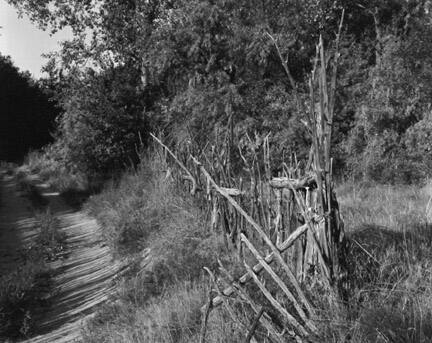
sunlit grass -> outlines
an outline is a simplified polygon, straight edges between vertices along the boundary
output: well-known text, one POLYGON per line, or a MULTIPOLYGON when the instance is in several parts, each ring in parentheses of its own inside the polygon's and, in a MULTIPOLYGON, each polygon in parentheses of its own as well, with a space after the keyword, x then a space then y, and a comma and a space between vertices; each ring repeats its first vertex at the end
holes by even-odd
MULTIPOLYGON (((106 241, 121 256, 135 256, 136 266, 119 286, 118 300, 115 305, 107 305, 91 323, 87 330, 86 341, 91 342, 199 342, 200 308, 208 296, 208 281, 202 277, 204 265, 215 269, 219 258, 231 264, 232 257, 225 251, 222 238, 210 230, 205 216, 194 201, 166 179, 166 167, 156 155, 144 161, 137 171, 126 173, 118 183, 111 183, 101 194, 90 199, 85 207, 101 221, 106 241), (150 257, 145 266, 140 266, 140 251, 146 248, 150 249, 150 257)), ((227 329, 225 333, 214 334, 218 342, 228 342, 234 331, 227 329)), ((225 328, 230 326, 221 320, 218 325, 225 328)))
MULTIPOLYGON (((199 308, 207 302, 209 283, 202 275, 201 267, 213 265, 217 257, 229 259, 218 236, 209 232, 206 218, 192 199, 173 186, 166 178, 167 167, 159 160, 147 160, 138 170, 127 173, 118 183, 111 183, 102 194, 91 199, 87 207, 103 224, 106 239, 119 254, 139 256, 142 249, 149 248, 153 254, 144 268, 138 262, 133 272, 119 284, 118 301, 102 309, 85 330, 87 342, 198 342, 200 322, 199 308)), ((420 343, 432 341, 432 269, 431 186, 395 186, 347 184, 338 187, 337 193, 349 240, 348 264, 350 269, 346 299, 311 294, 317 310, 317 321, 322 342, 336 342, 369 343, 381 342, 420 343)), ((211 314, 206 342, 243 342, 245 334, 220 307, 211 314)))
POLYGON ((432 222, 432 182, 423 186, 407 185, 402 186, 380 185, 345 184, 337 188, 337 194, 345 224, 346 231, 350 231, 366 225, 372 225, 395 230, 401 230, 408 229, 412 226, 425 225, 432 222))

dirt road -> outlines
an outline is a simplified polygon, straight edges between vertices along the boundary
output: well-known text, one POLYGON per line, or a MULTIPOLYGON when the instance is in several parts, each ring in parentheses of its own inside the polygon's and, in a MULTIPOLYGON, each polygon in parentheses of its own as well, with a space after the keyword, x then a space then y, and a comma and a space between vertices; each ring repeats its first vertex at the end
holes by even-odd
MULTIPOLYGON (((59 229, 66 234, 66 248, 68 253, 65 259, 56 261, 49 264, 53 277, 54 288, 49 300, 50 306, 34 316, 36 322, 35 326, 39 335, 26 341, 30 343, 80 342, 83 321, 93 314, 97 306, 107 301, 114 292, 115 288, 114 280, 124 268, 120 262, 114 260, 109 248, 105 246, 101 238, 101 230, 96 220, 90 217, 84 211, 75 211, 66 204, 62 198, 47 185, 40 182, 33 178, 35 183, 41 194, 49 203, 50 212, 57 218, 59 229)), ((14 253, 18 248, 25 245, 36 233, 34 213, 28 200, 19 195, 14 177, 5 175, 1 181, 2 203, 0 210, 0 267, 2 272, 7 271, 7 266, 15 258, 14 253)))

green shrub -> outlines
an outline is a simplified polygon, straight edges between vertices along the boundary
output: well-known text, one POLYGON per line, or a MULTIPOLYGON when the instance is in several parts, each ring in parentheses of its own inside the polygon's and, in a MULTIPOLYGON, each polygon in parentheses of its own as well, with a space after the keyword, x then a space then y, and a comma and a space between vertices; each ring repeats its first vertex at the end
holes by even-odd
POLYGON ((67 86, 62 94, 62 105, 65 111, 58 119, 58 137, 57 142, 58 152, 64 162, 68 171, 85 175, 102 177, 136 163, 138 159, 137 149, 143 143, 139 137, 144 137, 147 129, 146 116, 140 100, 140 94, 137 87, 139 83, 139 75, 136 69, 125 66, 119 66, 99 73, 91 71, 85 72, 81 75, 70 75, 68 89, 67 86))

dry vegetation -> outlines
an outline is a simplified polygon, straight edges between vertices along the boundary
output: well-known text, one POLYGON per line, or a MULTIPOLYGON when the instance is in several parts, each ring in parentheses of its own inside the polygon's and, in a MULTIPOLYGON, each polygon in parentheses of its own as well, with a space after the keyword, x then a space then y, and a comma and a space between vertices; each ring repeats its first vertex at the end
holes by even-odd
MULTIPOLYGON (((91 198, 86 207, 103 223, 107 240, 119 254, 136 257, 136 268, 119 285, 119 295, 116 302, 101 309, 85 330, 86 342, 198 342, 201 322, 200 308, 207 302, 210 285, 209 280, 203 276, 202 266, 215 266, 217 257, 224 259, 226 265, 236 268, 236 260, 223 249, 223 242, 209 230, 209 222, 197 203, 187 194, 166 178, 166 166, 156 155, 143 160, 139 168, 126 174, 118 183, 112 183, 99 195, 91 198), (151 250, 151 259, 144 269, 141 263, 141 252, 147 248, 151 250)), ((319 294, 310 294, 318 310, 318 321, 322 342, 429 342, 432 338, 432 282, 431 192, 430 187, 366 185, 342 184, 337 191, 349 238, 350 294, 346 303, 334 302, 319 294)), ((212 312, 206 342, 243 342, 245 330, 232 321, 224 309, 220 308, 212 312)), ((238 315, 243 317, 242 306, 237 306, 238 315)))
MULTIPOLYGON (((395 0, 358 3, 347 1, 145 1, 121 2, 111 0, 97 1, 96 11, 75 1, 37 6, 35 1, 10 1, 41 25, 55 30, 70 24, 77 40, 53 56, 48 67, 53 97, 63 112, 57 119, 54 142, 41 152, 29 153, 25 165, 58 189, 72 206, 84 206, 103 226, 105 240, 119 258, 129 259, 134 268, 119 282, 117 300, 103 307, 85 329, 85 342, 243 342, 256 312, 261 312, 235 290, 228 306, 212 309, 206 335, 202 334, 201 307, 214 302, 215 290, 235 283, 216 273, 220 259, 230 277, 246 272, 256 284, 241 286, 262 306, 272 303, 264 312, 279 333, 266 337, 263 322, 254 333, 255 342, 283 342, 287 336, 302 342, 306 336, 318 342, 432 342, 432 233, 432 184, 416 184, 431 178, 432 162, 431 90, 432 78, 430 3, 395 0), (159 132, 164 137, 162 153, 150 144, 150 131, 159 132), (264 273, 258 277, 246 264, 258 260, 264 273), (340 184, 334 197, 333 176, 357 180, 340 184), (91 47, 84 44, 86 32, 97 32, 91 47), (215 280, 209 280, 202 268, 217 274, 215 280), (385 186, 374 183, 404 183, 412 186, 385 186), (278 261, 269 267, 262 257, 272 260, 278 261), (284 259, 291 262, 293 276, 284 259), (116 63, 103 63, 112 56, 116 63), (70 56, 88 56, 82 61, 70 56), (346 229, 340 220, 338 202, 346 229), (277 179, 285 185, 271 185, 277 179), (174 159, 178 166, 166 165, 174 159), (125 27, 130 39, 124 40, 125 27)), ((46 212, 34 253, 43 261, 57 255, 62 239, 51 229, 55 224, 46 212)), ((19 183, 35 207, 45 207, 36 189, 23 178, 19 183)), ((23 271, 30 281, 34 272, 23 271)))
POLYGON ((423 187, 415 186, 356 185, 345 184, 339 187, 338 195, 350 240, 350 256, 352 268, 352 293, 347 305, 351 336, 357 338, 356 342, 430 342, 432 338, 432 302, 430 301, 432 293, 432 259, 431 204, 432 194, 430 184, 423 187))
MULTIPOLYGON (((166 167, 157 155, 143 160, 138 170, 124 175, 117 185, 113 183, 99 195, 91 198, 87 204, 88 210, 101 221, 107 241, 122 255, 135 255, 137 261, 136 267, 119 286, 119 298, 114 305, 107 305, 92 321, 86 331, 86 342, 193 342, 198 340, 201 321, 200 308, 206 300, 208 291, 208 282, 203 276, 203 266, 216 267, 218 258, 229 264, 235 263, 224 247, 222 238, 210 230, 210 226, 198 203, 166 178, 166 167), (140 264, 140 252, 147 248, 151 250, 150 257, 144 268, 140 264)), ((212 328, 215 342, 226 342, 231 340, 235 328, 231 324, 220 321, 212 328)))
POLYGON ((344 220, 348 232, 369 225, 390 229, 401 232, 408 229, 419 226, 424 226, 432 222, 432 183, 419 184, 415 185, 378 185, 365 182, 359 183, 348 182, 338 187, 337 192, 338 198, 342 205, 344 220))
MULTIPOLYGON (((260 342, 284 341, 284 335, 299 338, 306 337, 325 342, 427 342, 432 339, 431 316, 432 279, 430 274, 432 237, 430 233, 431 187, 418 188, 345 183, 339 187, 338 195, 348 235, 345 241, 336 199, 333 195, 330 151, 337 58, 336 54, 331 90, 327 93, 326 69, 313 69, 311 80, 311 110, 315 104, 315 85, 319 90, 321 107, 317 114, 313 109, 307 117, 313 143, 308 166, 304 170, 296 163, 284 166, 282 178, 272 177, 268 137, 263 140, 263 165, 258 158, 260 145, 255 146, 249 137, 253 159, 252 164, 239 152, 250 175, 250 186, 234 176, 233 134, 208 154, 204 149, 199 152, 206 166, 189 157, 198 151, 179 151, 179 157, 153 136, 163 148, 143 158, 139 166, 111 183, 98 195, 90 198, 85 207, 102 223, 106 241, 119 256, 130 258, 136 267, 120 283, 117 301, 103 308, 85 329, 85 340, 91 342, 201 342, 235 342, 243 342, 254 315, 251 310, 258 312, 255 304, 262 304, 270 321, 271 338, 261 327, 252 335, 260 342), (211 311, 206 334, 202 334, 201 308, 208 300, 210 291, 220 287, 210 272, 217 269, 219 259, 229 270, 226 274, 238 276, 244 258, 248 263, 270 248, 278 253, 269 235, 288 241, 279 230, 279 222, 284 230, 292 225, 298 230, 301 224, 312 231, 286 260, 296 261, 297 280, 282 280, 267 266, 268 272, 289 298, 289 287, 302 283, 296 290, 298 297, 305 292, 314 309, 306 317, 294 297, 287 301, 267 277, 261 280, 245 265, 259 290, 252 285, 244 285, 246 295, 254 299, 242 302, 236 297, 223 301, 225 306, 211 311), (295 200, 282 215, 283 191, 278 189, 279 200, 272 199, 272 182, 287 180, 289 193, 295 200), (309 174, 313 174, 317 194, 323 202, 311 203, 310 183, 293 188, 293 179, 300 184, 309 174), (249 216, 234 199, 227 194, 228 190, 237 194, 243 207, 249 202, 249 216), (292 326, 299 332, 274 334, 280 329, 292 326), (166 154, 176 161, 177 169, 167 165, 166 154), (203 267, 208 268, 212 283, 203 274, 203 267), (252 254, 242 251, 242 242, 246 243, 252 254), (299 315, 303 323, 290 316, 290 311, 299 315), (275 308, 286 317, 286 321, 275 313, 275 308), (319 247, 327 244, 327 256, 319 247), (213 175, 222 186, 218 185, 207 170, 211 170, 213 175), (190 186, 186 191, 183 180, 188 180, 190 186), (215 189, 222 197, 218 198, 212 193, 215 189), (250 227, 260 234, 254 237, 250 227), (241 219, 233 208, 243 214, 241 219), (198 188, 203 192, 194 197, 198 188), (314 221, 314 215, 323 219, 314 221), (300 252, 302 257, 292 259, 300 252)), ((323 42, 319 46, 321 66, 325 65, 323 42)), ((297 88, 282 57, 282 63, 294 89, 297 88)), ((298 112, 309 113, 299 105, 298 112)), ((288 279, 288 266, 282 278, 288 279)), ((283 269, 283 256, 278 256, 283 269)), ((228 279, 225 286, 233 283, 228 279)))
MULTIPOLYGON (((143 156, 137 168, 108 183, 101 193, 90 198, 84 207, 102 223, 105 240, 120 258, 129 258, 134 267, 118 286, 118 298, 111 305, 105 305, 84 329, 85 342, 201 342, 242 342, 258 309, 255 304, 265 307, 266 319, 270 321, 271 338, 261 326, 253 334, 255 342, 283 342, 288 335, 302 342, 304 337, 323 342, 429 342, 432 338, 432 279, 430 268, 432 263, 431 204, 431 186, 390 186, 356 183, 339 185, 338 196, 348 235, 346 241, 339 217, 337 201, 332 192, 332 160, 330 156, 338 53, 334 58, 333 70, 329 89, 327 84, 328 70, 321 38, 310 82, 310 105, 303 108, 301 97, 296 98, 298 112, 305 114, 313 145, 305 167, 295 160, 284 165, 278 179, 273 176, 268 135, 258 144, 248 137, 251 162, 244 157, 241 146, 236 157, 233 131, 209 150, 193 145, 174 153, 157 138, 152 136, 163 148, 143 156), (246 297, 232 297, 210 313, 206 335, 202 334, 201 307, 215 294, 214 289, 232 284, 231 275, 237 277, 245 266, 256 285, 244 285, 246 297), (296 276, 291 276, 287 265, 282 278, 277 275, 284 266, 283 250, 273 245, 291 240, 286 235, 302 228, 309 233, 286 255, 286 260, 295 262, 296 276), (256 275, 249 266, 254 254, 274 280, 256 275), (265 267, 260 254, 267 254, 270 248, 278 257, 280 266, 265 267), (217 269, 219 261, 228 268, 228 278, 215 280, 211 272, 217 269), (290 295, 289 287, 294 287, 307 312, 290 295), (240 163, 235 166, 235 157, 244 162, 243 169, 249 172, 242 174, 240 163), (205 266, 211 276, 210 281, 203 273, 205 266), (287 202, 282 191, 285 187, 289 195, 287 202), (286 180, 287 186, 271 184, 286 180), (320 99, 320 108, 316 110, 316 96, 320 99), (242 250, 244 241, 251 253, 242 250), (205 163, 193 158, 197 153, 205 163), (175 159, 176 167, 166 164, 175 159), (290 300, 285 299, 275 282, 290 300), (251 179, 244 183, 240 175, 251 179), (228 192, 237 193, 237 201, 228 192), (260 234, 254 236, 251 226, 260 234), (270 235, 277 236, 275 244, 270 235), (294 189, 294 181, 301 185, 294 189), (312 174, 313 183, 307 183, 312 174), (183 186, 186 179, 190 187, 183 186), (309 310, 309 300, 314 310, 309 310)), ((56 163, 47 152, 43 155, 34 154, 28 160, 29 169, 39 173, 65 193, 78 188, 84 190, 92 183, 66 171, 54 172, 56 163)), ((293 89, 298 89, 281 54, 280 59, 293 89)))

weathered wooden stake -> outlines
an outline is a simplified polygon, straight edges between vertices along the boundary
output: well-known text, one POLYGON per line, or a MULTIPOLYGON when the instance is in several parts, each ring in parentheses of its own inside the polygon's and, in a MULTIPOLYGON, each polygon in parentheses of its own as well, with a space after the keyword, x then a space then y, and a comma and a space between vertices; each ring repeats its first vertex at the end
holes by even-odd
POLYGON ((260 320, 264 312, 264 308, 262 306, 255 318, 247 336, 245 340, 245 343, 250 343, 251 339, 253 336, 260 320))
POLYGON ((211 289, 208 294, 208 301, 204 313, 203 311, 203 316, 201 328, 200 333, 200 343, 205 343, 205 341, 207 326, 209 315, 212 309, 212 294, 211 289))

